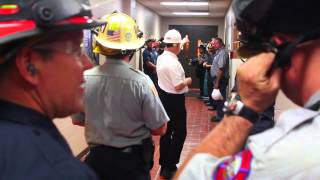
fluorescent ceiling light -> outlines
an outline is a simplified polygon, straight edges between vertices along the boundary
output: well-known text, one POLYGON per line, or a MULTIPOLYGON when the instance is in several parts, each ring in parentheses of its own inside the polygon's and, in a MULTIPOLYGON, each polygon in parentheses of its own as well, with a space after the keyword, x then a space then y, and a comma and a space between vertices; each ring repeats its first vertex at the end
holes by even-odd
POLYGON ((209 15, 209 13, 207 12, 174 12, 171 14, 178 15, 209 15))
POLYGON ((207 6, 208 4, 208 2, 160 2, 161 5, 172 6, 207 6))

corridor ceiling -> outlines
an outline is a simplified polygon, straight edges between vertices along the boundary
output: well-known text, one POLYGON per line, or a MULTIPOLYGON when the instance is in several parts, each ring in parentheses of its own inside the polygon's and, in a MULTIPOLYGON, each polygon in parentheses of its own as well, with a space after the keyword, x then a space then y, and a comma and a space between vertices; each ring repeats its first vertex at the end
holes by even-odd
POLYGON ((207 1, 202 0, 198 1, 194 0, 138 0, 136 1, 143 5, 155 12, 161 16, 170 17, 204 17, 217 18, 221 18, 225 17, 225 15, 229 7, 231 1, 229 0, 205 0, 207 1), (208 2, 208 6, 165 6, 160 4, 160 2, 170 2, 208 2), (174 15, 173 12, 207 12, 210 14, 208 15, 199 15, 201 16, 187 15, 182 16, 180 15, 174 15))

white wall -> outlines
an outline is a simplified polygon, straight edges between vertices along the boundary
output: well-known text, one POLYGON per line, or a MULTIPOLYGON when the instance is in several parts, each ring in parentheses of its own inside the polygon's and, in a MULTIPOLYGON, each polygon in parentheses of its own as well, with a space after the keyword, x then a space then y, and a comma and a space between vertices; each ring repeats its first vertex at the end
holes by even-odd
POLYGON ((224 18, 186 18, 180 17, 174 18, 166 17, 162 17, 161 22, 161 28, 160 33, 161 31, 161 36, 165 36, 163 35, 168 31, 169 25, 217 25, 218 27, 218 36, 221 38, 225 37, 224 36, 224 18))
MULTIPOLYGON (((136 20, 140 30, 144 32, 144 36, 146 39, 151 37, 158 38, 160 37, 160 27, 161 17, 157 14, 134 0, 91 0, 90 2, 92 7, 93 15, 96 17, 101 17, 116 10, 125 13, 129 15, 136 20)), ((136 53, 136 56, 134 56, 131 62, 132 65, 137 68, 139 65, 138 57, 138 53, 136 53)))
POLYGON ((120 0, 90 0, 90 1, 92 8, 93 15, 98 18, 110 13, 116 10, 119 11, 123 11, 122 6, 122 1, 120 0))
POLYGON ((161 17, 157 14, 149 9, 138 3, 137 2, 135 11, 136 15, 136 19, 140 29, 141 30, 144 32, 144 37, 147 39, 152 37, 153 38, 160 38, 160 29, 161 17))

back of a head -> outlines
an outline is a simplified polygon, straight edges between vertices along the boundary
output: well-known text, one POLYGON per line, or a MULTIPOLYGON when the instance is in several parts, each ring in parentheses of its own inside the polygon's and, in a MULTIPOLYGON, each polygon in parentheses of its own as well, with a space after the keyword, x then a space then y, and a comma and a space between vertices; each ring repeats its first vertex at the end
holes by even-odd
POLYGON ((318 20, 318 13, 320 2, 317 0, 306 0, 302 1, 298 0, 267 0, 263 1, 259 0, 234 0, 232 5, 236 17, 236 21, 237 27, 241 32, 244 39, 250 40, 251 38, 256 39, 264 40, 268 41, 271 36, 276 33, 288 33, 303 34, 314 30, 320 27, 320 23, 318 20))
POLYGON ((254 52, 253 55, 263 51, 270 51, 270 49, 277 49, 277 56, 275 62, 276 66, 283 67, 288 63, 291 55, 297 44, 313 39, 316 39, 320 37, 320 22, 318 19, 318 12, 320 1, 316 0, 307 0, 303 1, 297 0, 234 0, 232 4, 233 9, 236 19, 236 25, 241 34, 241 40, 244 44, 244 48, 240 48, 240 54, 242 49, 244 54, 246 54, 246 48, 254 52), (278 42, 272 39, 273 35, 280 33, 294 35, 298 38, 295 42, 278 42))
POLYGON ((177 30, 173 29, 170 30, 166 32, 168 33, 165 34, 163 42, 167 44, 180 44, 182 40, 181 35, 177 30))

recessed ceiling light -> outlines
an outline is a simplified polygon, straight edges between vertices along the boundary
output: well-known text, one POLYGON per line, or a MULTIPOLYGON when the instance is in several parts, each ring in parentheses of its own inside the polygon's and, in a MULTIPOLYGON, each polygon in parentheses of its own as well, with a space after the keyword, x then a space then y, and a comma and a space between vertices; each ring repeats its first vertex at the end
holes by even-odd
POLYGON ((178 15, 209 15, 209 13, 207 12, 174 12, 171 14, 178 15))
POLYGON ((208 4, 208 2, 160 2, 161 5, 172 6, 207 6, 208 4))

